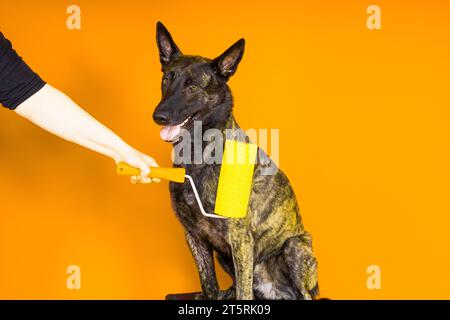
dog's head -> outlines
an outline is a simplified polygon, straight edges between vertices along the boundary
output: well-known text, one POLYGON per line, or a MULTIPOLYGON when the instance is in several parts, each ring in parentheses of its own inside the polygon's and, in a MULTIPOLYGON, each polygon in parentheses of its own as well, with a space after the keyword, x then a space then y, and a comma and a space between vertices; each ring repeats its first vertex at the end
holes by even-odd
POLYGON ((161 22, 157 22, 157 42, 163 74, 163 78, 161 87, 162 97, 153 114, 153 119, 158 125, 162 125, 161 136, 162 140, 173 142, 178 138, 182 129, 190 130, 195 120, 207 121, 222 116, 228 117, 231 111, 231 102, 226 103, 227 99, 231 100, 231 94, 227 84, 228 79, 236 72, 239 63, 243 56, 245 43, 244 38, 238 41, 218 57, 212 60, 198 56, 183 55, 168 31, 161 22), (223 108, 229 108, 228 112, 223 108))

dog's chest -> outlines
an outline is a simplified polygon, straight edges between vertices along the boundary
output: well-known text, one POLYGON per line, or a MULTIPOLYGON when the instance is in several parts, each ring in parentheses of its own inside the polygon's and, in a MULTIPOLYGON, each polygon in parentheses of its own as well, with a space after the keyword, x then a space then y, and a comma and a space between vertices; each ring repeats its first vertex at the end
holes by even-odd
MULTIPOLYGON (((193 191, 189 183, 185 182, 184 184, 170 183, 170 190, 172 201, 172 205, 177 216, 184 227, 188 231, 196 234, 211 244, 215 250, 224 253, 229 251, 228 234, 228 229, 227 220, 203 216, 200 210, 193 191)), ((192 177, 197 188, 201 201, 206 212, 213 213, 214 209, 218 178, 218 171, 211 168, 208 170, 192 170, 188 171, 192 177)))

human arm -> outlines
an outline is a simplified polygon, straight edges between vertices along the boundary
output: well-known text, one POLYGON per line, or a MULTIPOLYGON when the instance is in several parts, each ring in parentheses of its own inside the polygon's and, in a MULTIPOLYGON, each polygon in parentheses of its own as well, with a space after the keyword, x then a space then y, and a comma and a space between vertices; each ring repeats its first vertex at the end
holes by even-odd
POLYGON ((130 165, 141 169, 142 182, 150 182, 150 179, 143 179, 150 173, 149 166, 158 166, 154 159, 134 149, 113 132, 94 118, 81 108, 66 95, 48 84, 45 84, 41 89, 18 106, 13 110, 18 114, 22 116, 44 129, 66 140, 73 142, 111 158, 117 163, 124 162, 130 165))

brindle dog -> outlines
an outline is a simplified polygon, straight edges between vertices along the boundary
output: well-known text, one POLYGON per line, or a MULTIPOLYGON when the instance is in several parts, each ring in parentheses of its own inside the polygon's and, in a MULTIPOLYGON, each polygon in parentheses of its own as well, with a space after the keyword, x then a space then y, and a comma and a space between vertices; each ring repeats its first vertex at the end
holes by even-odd
MULTIPOLYGON (((317 261, 313 254, 311 237, 304 228, 294 192, 285 174, 280 169, 271 175, 263 174, 267 166, 259 161, 255 167, 251 193, 247 216, 243 218, 218 219, 202 216, 189 183, 170 183, 172 205, 178 218, 184 227, 187 243, 195 260, 199 273, 203 292, 197 298, 220 299, 313 299, 318 296, 317 261), (215 272, 213 254, 214 250, 220 264, 233 280, 233 285, 227 290, 219 290, 215 272)), ((216 128, 225 133, 226 129, 240 129, 232 114, 233 103, 231 91, 226 82, 234 74, 243 55, 245 43, 244 39, 239 40, 221 55, 213 60, 201 57, 182 54, 166 28, 158 21, 157 28, 157 41, 163 73, 162 88, 162 99, 153 114, 154 122, 163 126, 160 137, 175 144, 180 143, 180 130, 185 129, 193 134, 195 121, 201 121, 203 132, 211 128, 216 128)), ((206 211, 213 212, 220 169, 220 164, 184 164, 180 164, 194 180, 206 211)), ((267 156, 263 151, 259 150, 259 160, 267 156)))

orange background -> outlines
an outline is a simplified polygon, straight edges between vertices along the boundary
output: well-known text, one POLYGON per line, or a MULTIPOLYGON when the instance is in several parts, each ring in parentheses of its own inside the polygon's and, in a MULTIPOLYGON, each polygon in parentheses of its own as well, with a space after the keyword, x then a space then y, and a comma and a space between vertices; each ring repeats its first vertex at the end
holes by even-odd
MULTIPOLYGON (((1 0, 0 5, 1 30, 24 58, 44 79, 67 94, 79 104, 137 148, 150 154, 162 165, 170 166, 170 146, 159 139, 159 129, 150 116, 160 97, 159 85, 161 76, 155 40, 155 24, 158 19, 164 22, 184 52, 214 57, 242 36, 247 40, 246 53, 237 73, 230 82, 235 98, 235 114, 243 128, 280 128, 280 165, 290 178, 298 197, 306 227, 313 234, 322 296, 335 299, 450 298, 449 216, 449 106, 450 6, 447 1, 375 1, 381 7, 382 29, 371 31, 366 28, 366 8, 372 1, 120 1, 75 1, 81 8, 82 30, 66 29, 66 9, 72 1, 1 0), (366 267, 373 264, 381 266, 381 290, 367 290, 366 267)), ((0 298, 88 298, 162 299, 168 293, 192 291, 200 288, 195 266, 184 240, 182 229, 171 210, 166 181, 156 185, 134 186, 125 178, 115 176, 114 162, 53 136, 3 108, 0 119, 0 298), (80 265, 82 274, 82 290, 66 289, 66 267, 72 264, 80 265)), ((220 271, 220 281, 225 287, 230 280, 220 271)))

